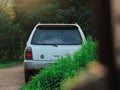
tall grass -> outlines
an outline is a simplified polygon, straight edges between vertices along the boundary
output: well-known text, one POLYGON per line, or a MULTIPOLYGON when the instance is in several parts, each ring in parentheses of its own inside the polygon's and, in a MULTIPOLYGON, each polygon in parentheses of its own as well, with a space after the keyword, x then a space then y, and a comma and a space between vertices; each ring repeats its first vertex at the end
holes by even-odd
POLYGON ((65 80, 69 78, 70 78, 74 77, 77 71, 84 70, 87 64, 92 61, 96 60, 95 49, 95 45, 92 41, 91 39, 88 39, 86 43, 85 42, 85 46, 84 44, 81 49, 76 52, 75 53, 73 56, 67 55, 67 56, 60 59, 55 63, 53 64, 49 67, 45 69, 37 75, 26 85, 19 90, 60 90, 60 88, 64 81, 65 80))

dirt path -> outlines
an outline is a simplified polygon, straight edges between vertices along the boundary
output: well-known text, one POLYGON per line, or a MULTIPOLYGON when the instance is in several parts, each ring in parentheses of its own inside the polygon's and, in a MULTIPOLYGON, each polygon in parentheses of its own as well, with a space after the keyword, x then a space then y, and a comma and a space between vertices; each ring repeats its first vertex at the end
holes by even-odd
POLYGON ((23 69, 23 65, 19 65, 17 66, 16 66, 4 69, 0 69, 0 90, 19 90, 20 87, 24 85, 24 76, 23 69))

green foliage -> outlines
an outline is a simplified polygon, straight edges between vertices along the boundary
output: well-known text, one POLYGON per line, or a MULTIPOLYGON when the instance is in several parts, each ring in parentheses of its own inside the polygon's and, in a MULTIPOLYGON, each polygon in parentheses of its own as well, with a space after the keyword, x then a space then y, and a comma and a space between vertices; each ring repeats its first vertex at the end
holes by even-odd
POLYGON ((21 29, 20 28, 20 24, 18 23, 15 24, 14 22, 14 18, 13 14, 14 14, 12 9, 10 8, 3 8, 5 9, 0 8, 0 43, 1 41, 0 48, 0 62, 7 60, 15 60, 19 59, 23 51, 22 50, 22 45, 20 45, 22 42, 24 36, 21 35, 24 35, 21 29))
POLYGON ((80 68, 81 66, 84 67, 90 62, 95 60, 96 58, 95 59, 96 55, 95 48, 95 43, 91 41, 93 39, 89 38, 88 38, 86 43, 82 48, 82 49, 78 51, 74 54, 74 58, 77 63, 79 63, 80 68))
POLYGON ((0 69, 3 68, 7 68, 15 65, 23 63, 19 60, 13 60, 15 61, 11 60, 13 61, 9 60, 5 62, 1 62, 0 65, 0 69))
POLYGON ((32 1, 24 0, 16 0, 16 7, 15 5, 16 11, 16 20, 20 22, 22 26, 25 31, 26 32, 30 33, 34 25, 38 23, 38 22, 43 23, 78 23, 80 25, 84 32, 86 36, 91 35, 93 35, 93 31, 92 22, 91 12, 88 4, 88 1, 84 0, 30 0, 32 1), (20 2, 23 1, 23 3, 20 2), (33 7, 35 6, 36 8, 33 7), (34 9, 31 9, 32 8, 34 9))
POLYGON ((60 59, 49 67, 44 69, 44 70, 34 77, 33 78, 29 83, 20 89, 21 90, 60 90, 61 85, 63 84, 66 79, 74 77, 76 72, 80 70, 82 70, 86 68, 86 65, 92 61, 96 60, 95 49, 95 44, 90 40, 92 39, 88 39, 86 43, 85 42, 85 46, 84 44, 81 49, 76 52, 73 56, 70 56, 69 54, 65 57, 60 58, 60 59))

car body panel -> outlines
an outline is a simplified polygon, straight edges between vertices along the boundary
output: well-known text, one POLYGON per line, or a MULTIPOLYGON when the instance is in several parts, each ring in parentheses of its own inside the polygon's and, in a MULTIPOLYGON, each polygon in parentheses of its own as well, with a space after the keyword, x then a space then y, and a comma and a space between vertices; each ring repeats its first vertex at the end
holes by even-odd
POLYGON ((56 60, 56 59, 66 55, 67 54, 73 55, 75 51, 79 49, 80 47, 80 45, 59 45, 55 46, 49 45, 32 45, 33 60, 56 60), (42 56, 43 54, 43 58, 42 56))

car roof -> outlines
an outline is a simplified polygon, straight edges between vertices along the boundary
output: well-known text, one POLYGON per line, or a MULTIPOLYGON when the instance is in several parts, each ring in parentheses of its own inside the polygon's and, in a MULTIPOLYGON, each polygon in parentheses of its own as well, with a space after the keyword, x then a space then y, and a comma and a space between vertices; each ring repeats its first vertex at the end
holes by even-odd
POLYGON ((58 23, 52 24, 54 23, 43 24, 39 23, 34 27, 37 28, 39 26, 75 26, 79 28, 80 27, 77 23, 73 24, 68 24, 58 23))

